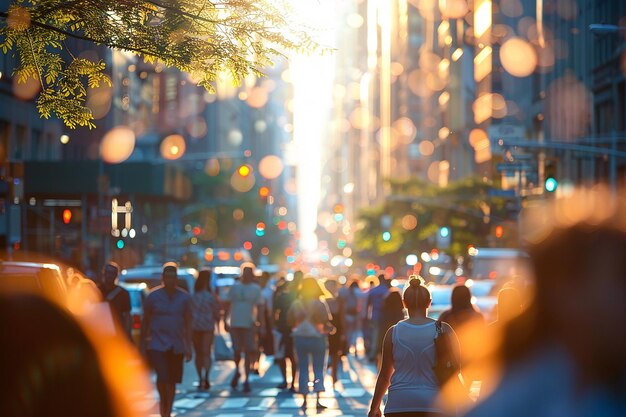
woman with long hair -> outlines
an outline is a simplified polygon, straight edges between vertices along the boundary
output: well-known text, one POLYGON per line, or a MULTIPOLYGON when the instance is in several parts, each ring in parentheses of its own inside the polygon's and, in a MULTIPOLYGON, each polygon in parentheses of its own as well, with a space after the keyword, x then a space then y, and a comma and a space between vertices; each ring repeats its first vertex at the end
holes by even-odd
POLYGON ((317 279, 311 276, 307 276, 302 279, 297 299, 292 305, 288 313, 288 319, 292 326, 294 342, 298 363, 299 384, 298 389, 303 396, 302 410, 307 410, 307 395, 309 391, 309 366, 312 365, 314 376, 313 389, 317 397, 316 406, 318 410, 327 408, 320 403, 320 393, 325 391, 324 384, 324 377, 328 354, 328 334, 334 332, 334 327, 331 323, 332 317, 325 301, 329 294, 322 288, 317 279))
POLYGON ((219 302, 210 290, 211 270, 203 270, 199 274, 194 287, 194 293, 192 297, 192 337, 195 354, 195 364, 199 380, 198 383, 198 389, 204 389, 208 390, 210 386, 209 378, 211 366, 211 353, 214 337, 215 325, 219 318, 220 311, 219 302))
MULTIPOLYGON (((384 394, 388 389, 388 399, 385 405, 385 417, 430 417, 447 415, 439 402, 440 388, 433 368, 435 364, 435 351, 434 340, 437 336, 436 322, 425 315, 431 303, 431 294, 423 284, 421 278, 410 278, 409 284, 403 294, 403 302, 410 318, 399 322, 388 330, 383 340, 382 362, 369 412, 367 417, 378 417, 382 416, 381 405, 384 394)), ((450 336, 453 353, 458 359, 458 342, 452 329, 447 323, 442 323, 441 330, 450 336)))

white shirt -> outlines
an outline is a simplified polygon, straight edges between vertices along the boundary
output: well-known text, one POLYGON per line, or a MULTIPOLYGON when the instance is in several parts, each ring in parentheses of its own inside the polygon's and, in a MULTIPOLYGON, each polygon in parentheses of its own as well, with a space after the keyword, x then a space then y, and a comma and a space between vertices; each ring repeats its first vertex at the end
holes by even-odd
POLYGON ((433 369, 435 358, 434 338, 436 337, 435 321, 420 325, 410 324, 405 321, 401 321, 392 327, 393 333, 392 337, 394 369, 388 391, 388 400, 385 406, 385 413, 408 412, 443 412, 435 403, 440 390, 433 369))

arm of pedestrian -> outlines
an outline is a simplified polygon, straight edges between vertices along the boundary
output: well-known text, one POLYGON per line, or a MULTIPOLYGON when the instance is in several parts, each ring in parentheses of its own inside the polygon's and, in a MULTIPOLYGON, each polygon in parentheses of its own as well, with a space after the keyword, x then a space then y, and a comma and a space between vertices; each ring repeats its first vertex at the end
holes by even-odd
POLYGON ((149 341, 151 336, 150 334, 152 315, 152 310, 150 296, 145 301, 144 306, 144 310, 141 329, 140 344, 140 353, 146 358, 148 340, 149 341))
POLYGON ((184 333, 185 361, 189 362, 192 358, 192 304, 190 297, 186 304, 184 321, 184 333))
POLYGON ((457 364, 461 365, 461 354, 460 343, 458 338, 455 332, 451 326, 447 322, 442 322, 442 328, 443 332, 448 334, 452 351, 457 364))
POLYGON ((381 417, 382 413, 380 408, 381 408, 382 399, 390 384, 391 376, 394 370, 393 357, 393 351, 392 338, 394 326, 389 329, 384 337, 382 355, 382 361, 373 396, 370 406, 368 417, 381 417))

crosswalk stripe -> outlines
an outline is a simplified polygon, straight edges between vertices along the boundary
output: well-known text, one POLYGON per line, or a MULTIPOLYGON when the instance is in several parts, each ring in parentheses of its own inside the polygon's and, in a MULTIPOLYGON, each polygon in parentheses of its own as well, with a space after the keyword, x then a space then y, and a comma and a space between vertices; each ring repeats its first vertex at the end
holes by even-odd
POLYGON ((275 398, 263 398, 261 402, 256 406, 252 407, 247 407, 248 412, 249 411, 264 411, 271 407, 274 403, 275 402, 275 398))
POLYGON ((227 398, 224 402, 221 407, 223 409, 228 409, 243 408, 247 405, 250 400, 247 398, 227 398))
POLYGON ((205 399, 201 398, 196 399, 188 398, 184 398, 174 401, 173 406, 175 408, 189 409, 197 407, 199 405, 205 401, 205 399))
POLYGON ((294 398, 289 398, 285 400, 284 400, 279 404, 279 408, 283 409, 288 408, 299 408, 300 406, 296 401, 294 398))

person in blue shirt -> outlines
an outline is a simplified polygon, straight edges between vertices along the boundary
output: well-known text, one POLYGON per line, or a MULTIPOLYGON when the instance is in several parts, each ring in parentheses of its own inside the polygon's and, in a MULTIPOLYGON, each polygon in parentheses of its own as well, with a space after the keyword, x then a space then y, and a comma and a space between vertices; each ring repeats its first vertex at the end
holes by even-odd
POLYGON ((175 394, 175 386, 182 381, 183 365, 183 358, 187 361, 192 360, 192 302, 190 294, 177 287, 177 263, 169 262, 163 265, 162 280, 162 285, 156 288, 150 293, 145 302, 144 307, 142 350, 146 352, 150 364, 154 369, 157 375, 157 388, 160 399, 160 412, 162 417, 170 417, 175 394))

